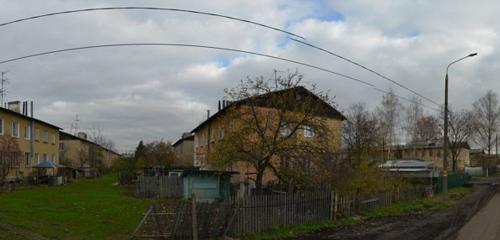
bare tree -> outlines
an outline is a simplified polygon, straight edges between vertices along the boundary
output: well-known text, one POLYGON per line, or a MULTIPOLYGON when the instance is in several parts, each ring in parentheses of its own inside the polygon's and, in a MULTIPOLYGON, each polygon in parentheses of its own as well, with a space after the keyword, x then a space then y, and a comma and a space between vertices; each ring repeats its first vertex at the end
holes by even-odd
POLYGON ((423 109, 422 105, 421 100, 415 97, 412 97, 411 100, 410 104, 405 108, 405 122, 403 126, 404 130, 405 130, 408 137, 410 143, 414 143, 417 141, 418 137, 418 123, 419 119, 423 116, 423 109))
POLYGON ((388 149, 388 156, 390 156, 391 146, 394 144, 396 135, 395 133, 399 118, 399 111, 401 107, 397 97, 391 88, 386 94, 382 96, 382 100, 381 104, 377 109, 377 115, 379 127, 383 157, 384 161, 386 159, 385 154, 385 150, 388 149))
POLYGON ((430 115, 426 116, 422 116, 417 120, 416 133, 416 137, 413 141, 413 143, 424 144, 440 139, 440 130, 439 126, 440 126, 439 122, 440 122, 438 118, 434 116, 430 115))
POLYGON ((3 185, 5 180, 12 169, 16 165, 14 164, 19 164, 19 157, 21 153, 19 149, 19 145, 17 139, 5 134, 0 136, 0 185, 3 185))
POLYGON ((332 103, 327 93, 320 92, 313 86, 307 89, 301 85, 303 76, 297 72, 293 72, 281 75, 276 70, 274 76, 267 80, 262 77, 254 79, 248 78, 233 89, 226 89, 226 94, 234 103, 229 106, 221 122, 229 123, 219 128, 219 141, 209 155, 209 162, 224 167, 230 166, 238 161, 245 162, 254 168, 256 173, 255 180, 257 193, 261 191, 265 172, 272 172, 282 182, 288 184, 304 180, 315 166, 314 161, 320 161, 326 152, 332 152, 333 144, 331 129, 327 124, 332 103), (293 171, 298 169, 302 171, 293 171))
POLYGON ((349 107, 346 113, 347 121, 344 122, 343 129, 343 140, 346 148, 350 155, 349 159, 356 162, 351 162, 351 166, 357 166, 364 159, 368 158, 369 152, 376 148, 376 144, 379 137, 379 132, 377 128, 377 119, 367 111, 365 105, 361 103, 356 103, 349 107))
POLYGON ((476 127, 477 129, 475 139, 477 143, 487 150, 488 154, 491 154, 493 143, 494 136, 497 134, 500 117, 500 108, 498 100, 498 95, 492 91, 490 89, 487 93, 475 102, 474 102, 473 106, 475 110, 474 114, 476 119, 476 127))
POLYGON ((474 132, 474 113, 470 111, 464 110, 457 112, 450 110, 452 108, 449 108, 449 130, 448 135, 449 141, 449 145, 448 145, 452 161, 452 167, 453 171, 457 171, 457 164, 458 158, 464 146, 468 141, 474 132))

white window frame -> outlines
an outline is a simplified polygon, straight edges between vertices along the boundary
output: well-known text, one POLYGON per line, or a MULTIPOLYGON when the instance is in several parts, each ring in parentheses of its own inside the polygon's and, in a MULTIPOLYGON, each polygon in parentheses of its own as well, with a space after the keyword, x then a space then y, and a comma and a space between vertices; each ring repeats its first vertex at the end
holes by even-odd
POLYGON ((29 167, 30 165, 30 157, 31 157, 29 152, 25 152, 24 157, 24 163, 25 167, 29 167))
POLYGON ((55 146, 56 140, 56 134, 53 133, 52 136, 52 144, 54 144, 55 146))
POLYGON ((280 129, 280 135, 285 138, 290 136, 291 135, 291 131, 290 127, 286 126, 282 126, 280 129))
POLYGON ((29 123, 25 128, 25 139, 30 140, 32 136, 31 135, 31 126, 29 123))
POLYGON ((45 153, 44 152, 43 157, 44 162, 45 162, 49 161, 48 156, 48 155, 49 154, 45 153))
POLYGON ((20 126, 19 122, 14 121, 11 125, 12 125, 11 132, 12 137, 14 137, 19 138, 20 132, 19 134, 20 130, 20 126), (16 132, 16 134, 13 133, 16 132))
POLYGON ((49 143, 49 135, 48 130, 44 130, 43 132, 43 136, 42 138, 44 139, 42 139, 44 143, 49 143))
POLYGON ((305 127, 304 125, 304 137, 306 138, 310 138, 314 137, 314 128, 311 127, 306 125, 305 127))

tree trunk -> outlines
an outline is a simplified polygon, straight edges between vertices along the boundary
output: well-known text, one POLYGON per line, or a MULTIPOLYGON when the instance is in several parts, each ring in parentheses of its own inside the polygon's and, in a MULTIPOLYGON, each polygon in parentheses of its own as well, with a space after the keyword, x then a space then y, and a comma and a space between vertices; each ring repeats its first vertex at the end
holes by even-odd
POLYGON ((262 192, 262 184, 264 172, 264 169, 260 170, 262 169, 257 169, 257 173, 256 180, 255 185, 256 183, 256 192, 257 194, 261 194, 262 192))

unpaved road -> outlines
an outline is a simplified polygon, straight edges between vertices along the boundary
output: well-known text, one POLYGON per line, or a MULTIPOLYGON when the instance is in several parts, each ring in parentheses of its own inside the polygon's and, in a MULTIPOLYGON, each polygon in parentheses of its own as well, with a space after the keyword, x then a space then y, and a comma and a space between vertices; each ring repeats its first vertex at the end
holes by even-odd
POLYGON ((456 240, 468 240, 472 239, 491 240, 495 240, 500 239, 500 193, 497 193, 480 211, 473 216, 459 232, 456 240))

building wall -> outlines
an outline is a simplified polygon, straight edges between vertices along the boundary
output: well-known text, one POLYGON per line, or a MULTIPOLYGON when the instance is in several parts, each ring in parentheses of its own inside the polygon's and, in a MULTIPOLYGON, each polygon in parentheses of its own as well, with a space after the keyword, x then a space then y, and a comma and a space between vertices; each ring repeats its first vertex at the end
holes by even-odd
MULTIPOLYGON (((222 116, 221 118, 215 119, 206 125, 201 127, 195 132, 194 145, 194 166, 199 167, 202 169, 212 170, 215 168, 209 164, 207 160, 207 151, 213 151, 213 146, 224 137, 224 131, 230 128, 230 120, 222 116)), ((256 169, 247 162, 238 161, 227 170, 236 171, 240 174, 232 176, 232 182, 241 182, 246 180, 249 178, 254 179, 256 175, 256 169)), ((326 121, 327 126, 332 133, 331 138, 331 142, 333 147, 332 152, 339 152, 341 148, 341 131, 342 121, 337 118, 327 118, 326 121)), ((263 183, 276 180, 276 178, 272 171, 265 171, 263 178, 263 183)), ((274 110, 267 108, 258 108, 258 111, 264 111, 271 115, 274 110)), ((296 138, 305 140, 304 139, 303 131, 298 131, 296 138)), ((274 166, 279 167, 279 161, 273 161, 274 166)))
POLYGON ((174 165, 181 166, 193 166, 194 154, 194 140, 192 137, 191 140, 187 139, 183 140, 179 143, 174 146, 174 150, 177 158, 175 163, 174 164, 174 165))
POLYGON ((97 151, 101 151, 101 160, 106 167, 111 167, 117 158, 118 159, 120 155, 96 145, 88 142, 77 139, 61 139, 60 142, 62 143, 60 151, 61 159, 64 163, 69 166, 74 168, 78 168, 82 167, 83 162, 81 161, 87 159, 89 152, 91 147, 96 147, 97 151))
MULTIPOLYGON (((416 159, 432 161, 437 169, 441 170, 444 168, 443 159, 443 155, 444 151, 443 148, 437 147, 430 148, 414 148, 396 149, 392 149, 392 157, 398 159, 416 159)), ((457 170, 463 171, 465 167, 470 165, 469 149, 465 148, 462 148, 459 155, 457 159, 457 170)), ((451 153, 448 153, 448 170, 452 170, 452 160, 451 153)))
POLYGON ((59 143, 59 129, 49 125, 34 121, 33 137, 34 139, 34 152, 31 154, 29 127, 31 123, 30 119, 5 111, 0 111, 0 119, 2 119, 2 131, 1 135, 12 136, 17 139, 19 145, 20 155, 14 165, 14 167, 9 174, 9 177, 16 177, 14 176, 25 177, 32 174, 32 166, 45 160, 51 161, 56 164, 59 164, 59 153, 58 149, 59 143), (18 136, 13 136, 13 123, 19 124, 18 131, 18 136))

